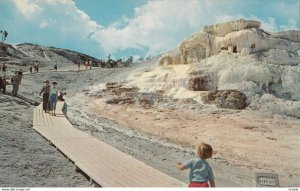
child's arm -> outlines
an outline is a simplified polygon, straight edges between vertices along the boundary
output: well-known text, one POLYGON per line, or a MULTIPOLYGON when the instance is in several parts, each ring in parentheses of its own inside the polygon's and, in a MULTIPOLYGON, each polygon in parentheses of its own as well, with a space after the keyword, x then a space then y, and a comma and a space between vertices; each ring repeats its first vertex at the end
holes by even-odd
POLYGON ((214 180, 210 180, 209 183, 210 187, 215 187, 215 183, 214 180))
POLYGON ((180 170, 183 170, 188 169, 185 164, 184 166, 183 164, 179 162, 176 164, 176 168, 180 170))

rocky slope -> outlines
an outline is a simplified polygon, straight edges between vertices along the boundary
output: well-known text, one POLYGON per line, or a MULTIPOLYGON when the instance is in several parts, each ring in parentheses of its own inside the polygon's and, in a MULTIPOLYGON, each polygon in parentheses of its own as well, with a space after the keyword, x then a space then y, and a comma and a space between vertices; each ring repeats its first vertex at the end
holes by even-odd
POLYGON ((64 66, 72 64, 83 63, 88 60, 90 60, 93 62, 99 62, 100 60, 96 58, 78 52, 65 49, 58 48, 52 47, 47 47, 34 44, 26 43, 15 45, 6 44, 0 43, 0 61, 6 63, 9 67, 28 66, 32 65, 37 61, 41 67, 50 66, 54 66, 52 65, 57 64, 60 66, 64 66))

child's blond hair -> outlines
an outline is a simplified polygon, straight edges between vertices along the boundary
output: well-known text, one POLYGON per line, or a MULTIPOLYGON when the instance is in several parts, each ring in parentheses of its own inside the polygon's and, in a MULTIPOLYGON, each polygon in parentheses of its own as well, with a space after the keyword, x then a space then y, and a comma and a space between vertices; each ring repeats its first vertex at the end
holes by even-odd
POLYGON ((213 149, 212 148, 209 144, 203 143, 201 143, 198 147, 197 153, 200 158, 205 160, 206 159, 211 158, 213 153, 213 149))

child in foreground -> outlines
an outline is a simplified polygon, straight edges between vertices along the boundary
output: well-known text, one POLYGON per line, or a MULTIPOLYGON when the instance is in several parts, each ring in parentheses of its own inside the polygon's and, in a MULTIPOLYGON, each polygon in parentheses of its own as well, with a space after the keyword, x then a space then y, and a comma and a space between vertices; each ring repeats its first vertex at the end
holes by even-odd
POLYGON ((206 159, 211 158, 213 153, 212 147, 210 145, 203 143, 202 143, 198 146, 198 150, 197 153, 199 158, 190 160, 185 164, 180 163, 180 162, 176 164, 177 169, 181 170, 190 169, 189 178, 190 183, 189 183, 188 187, 215 187, 214 177, 212 169, 208 163, 207 164, 206 159))

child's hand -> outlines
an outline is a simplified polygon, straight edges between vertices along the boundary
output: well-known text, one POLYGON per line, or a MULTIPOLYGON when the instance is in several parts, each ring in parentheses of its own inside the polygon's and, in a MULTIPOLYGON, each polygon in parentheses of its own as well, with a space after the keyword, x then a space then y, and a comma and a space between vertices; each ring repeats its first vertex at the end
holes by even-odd
POLYGON ((176 165, 176 168, 180 170, 183 170, 184 165, 180 162, 179 161, 176 165))

